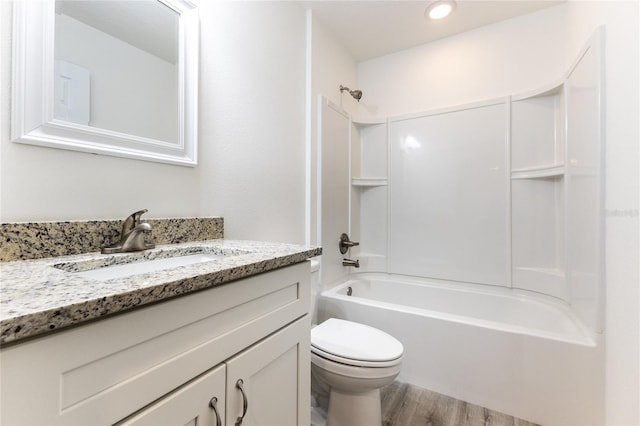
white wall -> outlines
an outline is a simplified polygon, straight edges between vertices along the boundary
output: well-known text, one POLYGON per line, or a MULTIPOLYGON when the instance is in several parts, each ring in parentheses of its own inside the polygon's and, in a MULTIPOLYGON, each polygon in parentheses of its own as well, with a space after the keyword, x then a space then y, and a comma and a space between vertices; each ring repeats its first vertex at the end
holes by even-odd
POLYGON ((417 112, 489 99, 536 89, 560 78, 577 52, 566 59, 562 33, 566 12, 557 6, 539 12, 488 26, 382 57, 360 63, 358 67, 359 84, 367 95, 367 110, 370 115, 382 117, 417 112))
POLYGON ((359 64, 359 85, 369 97, 368 113, 372 115, 385 116, 421 111, 533 90, 561 77, 596 27, 600 25, 606 26, 606 270, 606 394, 605 408, 607 425, 640 425, 640 320, 638 226, 638 142, 640 138, 638 126, 638 49, 638 2, 597 1, 593 2, 571 1, 536 13, 495 24, 435 42, 359 64))
POLYGON ((640 47, 639 38, 640 7, 638 2, 570 2, 567 7, 569 32, 568 49, 574 51, 597 25, 606 25, 606 136, 606 299, 606 401, 607 425, 640 425, 640 323, 639 222, 638 213, 640 192, 639 185, 639 149, 640 131, 638 118, 640 114, 639 101, 640 81, 639 51, 640 47))
POLYGON ((129 213, 141 208, 149 208, 148 217, 225 216, 226 237, 304 243, 304 205, 305 11, 292 2, 213 2, 199 1, 201 23, 199 145, 199 165, 195 168, 184 167, 10 143, 11 1, 0 1, 0 64, 0 218, 1 222, 26 221, 124 218, 129 213))
POLYGON ((234 238, 304 243, 305 230, 304 214, 305 178, 305 11, 291 2, 244 2, 203 0, 199 2, 201 9, 200 125, 199 144, 200 154, 209 163, 200 167, 202 191, 202 209, 224 216, 226 236, 234 238))

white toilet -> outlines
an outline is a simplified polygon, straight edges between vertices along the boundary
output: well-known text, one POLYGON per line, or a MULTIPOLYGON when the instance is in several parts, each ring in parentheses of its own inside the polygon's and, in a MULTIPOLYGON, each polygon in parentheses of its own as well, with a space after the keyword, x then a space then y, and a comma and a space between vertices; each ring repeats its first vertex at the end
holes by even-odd
POLYGON ((372 426, 381 425, 380 388, 392 382, 399 375, 404 347, 397 339, 382 331, 366 325, 332 318, 311 329, 311 369, 315 379, 329 387, 329 404, 327 418, 327 426, 372 426))

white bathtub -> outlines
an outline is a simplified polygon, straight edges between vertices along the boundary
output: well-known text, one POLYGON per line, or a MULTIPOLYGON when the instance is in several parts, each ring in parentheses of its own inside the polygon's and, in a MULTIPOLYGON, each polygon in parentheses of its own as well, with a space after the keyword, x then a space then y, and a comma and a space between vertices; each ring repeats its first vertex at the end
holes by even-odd
POLYGON ((602 336, 590 334, 566 305, 556 299, 523 291, 467 284, 428 281, 384 274, 356 274, 355 278, 322 293, 318 301, 318 320, 322 321, 330 317, 346 319, 374 326, 393 335, 405 345, 405 352, 402 370, 398 379, 466 401, 545 425, 595 425, 604 423, 604 381, 602 336), (346 295, 350 287, 353 295, 346 295))

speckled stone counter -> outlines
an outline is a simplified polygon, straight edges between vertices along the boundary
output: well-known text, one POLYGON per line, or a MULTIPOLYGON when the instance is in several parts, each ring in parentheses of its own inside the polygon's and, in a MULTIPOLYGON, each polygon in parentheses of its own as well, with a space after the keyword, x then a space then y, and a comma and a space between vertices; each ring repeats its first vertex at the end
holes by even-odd
MULTIPOLYGON (((97 220, 93 221, 35 222, 11 223, 0 223, 0 261, 7 261, 35 259, 86 253, 100 250, 100 247, 109 245, 118 241, 122 225, 122 220, 97 220)), ((148 219, 143 217, 143 222, 148 222, 152 227, 152 235, 154 244, 172 244, 223 238, 224 220, 220 217, 148 219)))
POLYGON ((236 280, 297 263, 321 254, 321 248, 275 243, 215 239, 211 240, 158 246, 154 249, 141 252, 110 255, 95 253, 0 263, 0 343, 7 343, 59 329, 188 293, 216 286, 236 280), (180 256, 195 253, 215 253, 226 255, 216 260, 168 269, 101 281, 84 277, 74 271, 125 263, 133 263, 156 258, 180 256))

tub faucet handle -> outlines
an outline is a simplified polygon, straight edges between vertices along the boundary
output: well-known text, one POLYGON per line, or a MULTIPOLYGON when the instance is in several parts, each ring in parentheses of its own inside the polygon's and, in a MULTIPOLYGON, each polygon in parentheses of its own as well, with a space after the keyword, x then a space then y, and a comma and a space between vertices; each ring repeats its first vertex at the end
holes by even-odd
POLYGON ((339 245, 339 249, 341 254, 346 254, 349 248, 357 246, 359 246, 359 242, 355 242, 350 240, 349 236, 345 233, 342 233, 340 237, 339 245))

